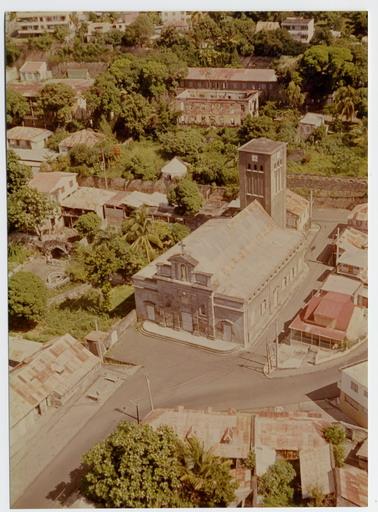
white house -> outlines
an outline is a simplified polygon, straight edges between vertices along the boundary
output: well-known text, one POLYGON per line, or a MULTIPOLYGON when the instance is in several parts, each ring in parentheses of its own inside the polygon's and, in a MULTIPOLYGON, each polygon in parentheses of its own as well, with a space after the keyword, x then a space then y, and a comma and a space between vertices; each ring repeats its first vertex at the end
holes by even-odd
POLYGON ((340 391, 340 395, 339 402, 341 409, 359 425, 365 428, 369 427, 368 426, 368 363, 367 360, 348 365, 340 368, 338 387, 340 391))
POLYGON ((188 164, 177 157, 172 158, 167 164, 162 167, 161 171, 162 177, 171 179, 176 178, 183 178, 187 174, 188 168, 188 164))
POLYGON ((21 81, 41 81, 50 78, 49 74, 47 70, 47 63, 44 61, 26 61, 20 69, 19 72, 21 81))

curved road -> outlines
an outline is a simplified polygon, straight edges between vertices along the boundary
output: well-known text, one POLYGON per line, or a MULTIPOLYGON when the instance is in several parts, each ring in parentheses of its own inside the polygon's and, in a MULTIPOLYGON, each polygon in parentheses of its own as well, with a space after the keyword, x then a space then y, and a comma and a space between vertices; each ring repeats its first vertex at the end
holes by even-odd
MULTIPOLYGON (((366 358, 366 349, 362 348, 340 360, 321 367, 318 371, 289 377, 268 379, 261 373, 265 359, 263 355, 247 352, 224 355, 211 353, 168 341, 150 338, 130 328, 119 345, 125 360, 144 366, 139 372, 125 382, 90 420, 45 468, 14 504, 12 508, 58 508, 69 505, 77 493, 77 487, 80 476, 80 463, 82 455, 97 442, 114 430, 118 422, 127 418, 118 408, 125 407, 130 414, 135 414, 135 407, 130 400, 139 404, 141 418, 149 412, 150 406, 145 374, 149 375, 153 399, 155 407, 172 407, 183 405, 188 408, 205 408, 209 406, 220 410, 230 408, 245 410, 321 399, 335 395, 339 366, 366 358)), ((345 219, 346 211, 317 210, 315 218, 322 227, 316 239, 316 255, 324 248, 328 234, 337 224, 345 219), (329 217, 331 212, 336 218, 329 217)))

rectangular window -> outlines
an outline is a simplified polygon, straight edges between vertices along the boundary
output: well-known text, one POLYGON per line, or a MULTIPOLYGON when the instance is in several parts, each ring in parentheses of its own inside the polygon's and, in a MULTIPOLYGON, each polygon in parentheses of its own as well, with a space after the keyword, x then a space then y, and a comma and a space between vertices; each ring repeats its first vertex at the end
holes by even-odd
POLYGON ((351 381, 350 386, 353 391, 357 393, 358 393, 358 389, 359 389, 357 384, 355 382, 351 381))

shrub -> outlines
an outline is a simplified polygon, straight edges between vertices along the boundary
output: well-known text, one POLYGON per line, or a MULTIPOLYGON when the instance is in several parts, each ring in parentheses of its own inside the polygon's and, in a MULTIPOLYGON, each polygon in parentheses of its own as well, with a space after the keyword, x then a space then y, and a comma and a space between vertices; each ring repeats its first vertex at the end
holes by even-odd
POLYGON ((334 445, 338 445, 344 442, 346 438, 345 429, 339 424, 335 423, 324 429, 323 433, 324 437, 327 441, 328 442, 334 445))
POLYGON ((341 467, 344 465, 345 455, 345 448, 343 444, 336 444, 338 445, 333 445, 333 453, 336 467, 341 467))
POLYGON ((19 324, 28 323, 34 324, 43 319, 46 313, 47 305, 47 290, 45 285, 41 279, 33 273, 20 271, 12 275, 9 281, 9 312, 11 324, 18 326, 19 324))

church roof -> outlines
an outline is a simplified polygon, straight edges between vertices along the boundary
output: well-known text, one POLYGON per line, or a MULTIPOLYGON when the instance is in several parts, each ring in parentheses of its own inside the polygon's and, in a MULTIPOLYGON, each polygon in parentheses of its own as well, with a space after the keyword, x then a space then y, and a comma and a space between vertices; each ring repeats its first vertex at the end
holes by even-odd
MULTIPOLYGON (((276 269, 280 267, 302 242, 303 238, 302 234, 293 230, 281 229, 266 212, 259 202, 255 201, 231 219, 214 219, 207 222, 184 239, 185 253, 199 262, 195 267, 194 272, 204 272, 212 275, 211 285, 217 294, 243 299, 251 297, 265 282, 276 269)), ((174 255, 182 252, 181 246, 176 245, 160 256, 136 274, 134 278, 153 278, 157 269, 157 263, 169 263, 169 259, 174 255)))

